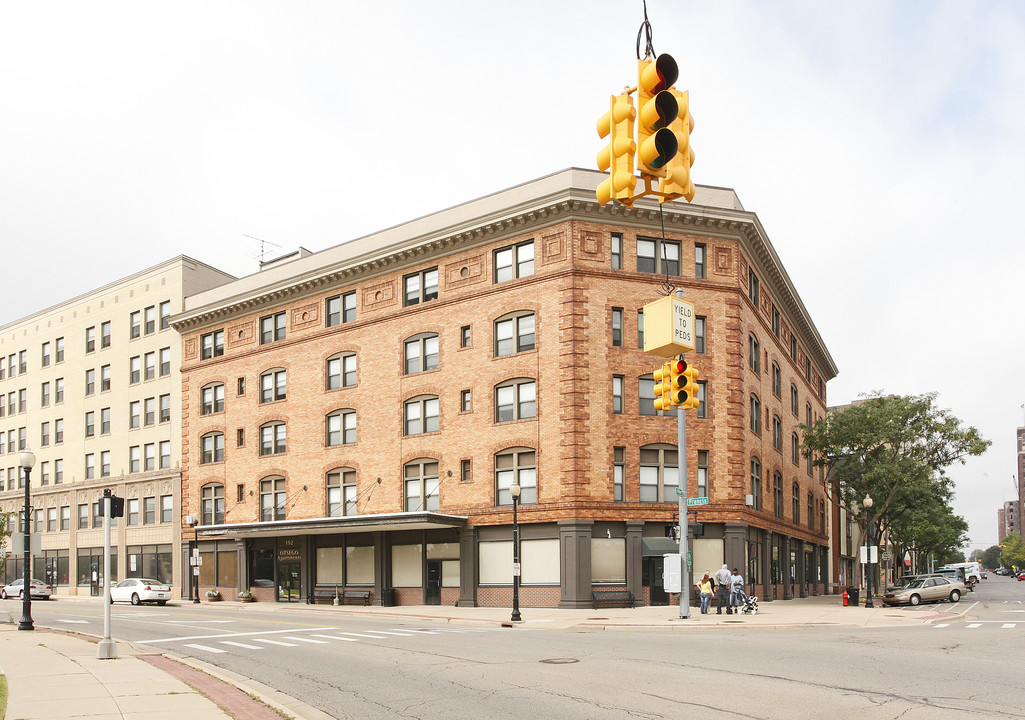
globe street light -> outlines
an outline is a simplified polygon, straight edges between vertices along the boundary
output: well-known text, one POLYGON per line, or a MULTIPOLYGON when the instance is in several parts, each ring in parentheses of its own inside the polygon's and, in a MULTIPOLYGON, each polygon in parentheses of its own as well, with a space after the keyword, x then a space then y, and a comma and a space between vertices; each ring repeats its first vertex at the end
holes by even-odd
POLYGON ((31 546, 31 537, 30 516, 31 512, 30 499, 30 480, 31 470, 37 459, 27 446, 19 455, 19 466, 24 470, 24 514, 23 535, 24 565, 24 584, 22 590, 22 616, 19 623, 18 630, 34 630, 33 620, 31 616, 31 564, 30 560, 31 546))
POLYGON ((866 602, 866 608, 874 608, 872 592, 872 540, 871 509, 873 505, 873 500, 870 495, 866 494, 862 504, 865 509, 866 515, 866 602))
POLYGON ((521 617, 519 607, 519 589, 520 583, 519 550, 519 532, 517 516, 517 508, 521 491, 521 487, 515 480, 510 487, 510 493, 513 503, 513 607, 511 617, 511 622, 521 622, 521 617))

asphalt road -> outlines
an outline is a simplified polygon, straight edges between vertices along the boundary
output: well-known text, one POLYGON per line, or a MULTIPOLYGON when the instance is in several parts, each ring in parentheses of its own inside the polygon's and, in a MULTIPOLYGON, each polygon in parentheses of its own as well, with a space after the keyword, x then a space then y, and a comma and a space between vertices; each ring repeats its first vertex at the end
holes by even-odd
MULTIPOLYGON (((147 644, 156 650, 193 656, 274 687, 338 718, 558 718, 562 720, 640 718, 840 718, 921 720, 949 717, 1019 718, 1025 716, 1019 661, 1025 639, 1025 584, 993 576, 959 603, 943 606, 962 615, 930 625, 873 629, 720 627, 673 630, 559 630, 447 625, 401 619, 295 611, 248 614, 232 606, 190 605, 137 608, 117 604, 112 611, 113 637, 147 644)), ((33 602, 33 615, 39 624, 102 635, 102 606, 96 602, 33 602)))

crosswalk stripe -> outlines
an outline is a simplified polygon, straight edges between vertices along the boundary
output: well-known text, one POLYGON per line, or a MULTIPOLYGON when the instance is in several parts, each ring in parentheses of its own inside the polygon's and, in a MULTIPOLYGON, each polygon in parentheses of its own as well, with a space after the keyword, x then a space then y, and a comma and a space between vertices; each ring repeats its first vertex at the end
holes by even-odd
POLYGON ((1015 627, 1017 625, 1014 623, 1005 623, 1001 625, 1002 630, 1003 629, 1010 629, 1015 627))
POLYGON ((440 633, 436 631, 423 630, 417 629, 409 629, 409 632, 435 635, 440 633))
POLYGON ((261 646, 252 645, 244 643, 232 641, 222 641, 222 644, 229 645, 246 649, 252 649, 259 650, 266 649, 261 646))
POLYGON ((373 635, 356 633, 337 631, 343 635, 357 637, 361 638, 378 639, 385 639, 382 635, 373 635))
POLYGON ((339 640, 353 642, 360 642, 355 638, 344 637, 324 634, 314 634, 315 637, 319 637, 334 640, 339 640))
POLYGON ((297 647, 296 643, 289 643, 271 639, 263 638, 253 638, 253 642, 258 642, 287 647, 297 647))
POLYGON ((382 631, 372 631, 382 635, 403 636, 407 637, 411 637, 416 636, 412 633, 404 632, 382 631))
POLYGON ((981 623, 974 623, 972 624, 968 624, 966 627, 969 629, 973 629, 981 627, 981 623))
POLYGON ((285 636, 284 639, 316 644, 328 644, 327 642, 320 640, 316 640, 309 638, 293 636, 285 636))
POLYGON ((942 623, 934 626, 934 627, 939 628, 945 628, 950 626, 950 624, 948 623, 942 623))
POLYGON ((188 647, 213 653, 226 653, 227 651, 221 649, 198 644, 186 644, 186 647, 188 647))

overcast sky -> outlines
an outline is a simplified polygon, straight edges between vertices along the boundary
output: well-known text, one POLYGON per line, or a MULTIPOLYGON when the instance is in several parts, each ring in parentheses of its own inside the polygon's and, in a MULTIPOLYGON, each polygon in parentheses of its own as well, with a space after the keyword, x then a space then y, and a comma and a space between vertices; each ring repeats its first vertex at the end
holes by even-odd
MULTIPOLYGON (((255 272, 262 237, 271 255, 300 246, 317 250, 571 166, 593 168, 601 144, 594 127, 611 94, 636 81, 635 39, 642 19, 642 0, 435 2, 8 2, 0 13, 0 239, 4 256, 0 325, 183 253, 239 276, 255 272)), ((655 50, 676 57, 694 117, 695 183, 734 188, 746 209, 758 214, 841 372, 828 386, 829 404, 842 404, 872 390, 903 394, 939 391, 939 402, 994 442, 987 455, 950 470, 958 485, 955 510, 967 518, 975 548, 996 543, 996 509, 1014 496, 1015 428, 1023 424, 1022 305, 1025 258, 1018 216, 1025 163, 1025 4, 1014 2, 863 1, 858 3, 648 0, 655 50)))

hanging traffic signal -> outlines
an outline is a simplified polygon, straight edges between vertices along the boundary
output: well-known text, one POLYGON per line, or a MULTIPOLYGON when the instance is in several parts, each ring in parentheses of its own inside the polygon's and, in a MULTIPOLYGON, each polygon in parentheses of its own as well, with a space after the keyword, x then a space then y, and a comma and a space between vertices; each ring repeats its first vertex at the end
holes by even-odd
POLYGON ((637 180, 634 174, 634 156, 637 148, 633 138, 633 123, 636 113, 632 99, 628 92, 617 96, 610 96, 610 110, 600 117, 597 123, 598 134, 602 139, 609 137, 609 144, 598 153, 597 160, 598 167, 601 172, 609 171, 609 176, 600 183, 596 191, 597 200, 602 205, 614 200, 628 207, 632 207, 633 193, 637 180))
POLYGON ((682 405, 685 400, 685 390, 687 379, 685 372, 688 366, 682 355, 674 358, 670 361, 671 375, 671 400, 674 405, 678 406, 682 405))
POLYGON ((662 203, 682 197, 692 201, 696 190, 690 177, 690 169, 694 162, 694 153, 690 146, 690 135, 694 127, 694 120, 689 111, 689 91, 680 92, 672 88, 670 91, 677 100, 678 113, 669 126, 677 141, 677 152, 666 164, 666 175, 659 183, 660 196, 658 201, 662 203))
POLYGON ((677 98, 670 90, 679 75, 676 61, 669 54, 663 54, 654 59, 639 60, 638 79, 638 130, 637 137, 638 171, 651 176, 666 177, 668 163, 678 153, 678 139, 669 126, 678 118, 679 110, 677 98))
POLYGON ((667 362, 653 372, 653 377, 655 381, 654 390, 654 406, 656 410, 668 411, 672 408, 671 393, 671 367, 672 363, 667 362))

